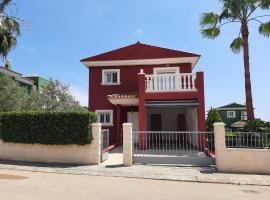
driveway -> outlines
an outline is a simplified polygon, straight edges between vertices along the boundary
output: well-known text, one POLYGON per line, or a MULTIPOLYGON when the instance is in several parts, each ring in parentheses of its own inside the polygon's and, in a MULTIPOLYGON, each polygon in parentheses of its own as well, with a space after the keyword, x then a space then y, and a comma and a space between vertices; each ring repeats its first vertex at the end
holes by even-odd
POLYGON ((134 200, 142 199, 153 200, 159 199, 164 200, 183 199, 187 200, 192 199, 223 200, 233 199, 242 200, 268 200, 270 195, 270 188, 263 186, 245 186, 202 183, 191 183, 185 182, 167 181, 140 179, 127 178, 75 175, 59 174, 32 172, 28 172, 9 170, 0 170, 0 199, 17 200, 17 199, 24 200, 57 200, 61 199, 66 200, 108 200, 119 200, 123 199, 134 200))

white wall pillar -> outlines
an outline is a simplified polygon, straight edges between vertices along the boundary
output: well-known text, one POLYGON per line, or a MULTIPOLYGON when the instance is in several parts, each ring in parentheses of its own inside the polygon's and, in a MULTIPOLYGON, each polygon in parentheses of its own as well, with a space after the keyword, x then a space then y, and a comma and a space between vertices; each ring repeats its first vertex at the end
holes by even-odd
POLYGON ((123 162, 124 166, 132 166, 133 162, 133 158, 132 145, 132 124, 130 123, 124 123, 123 126, 123 162))
POLYGON ((223 171, 222 170, 224 166, 224 160, 225 160, 227 155, 226 151, 225 134, 225 124, 221 122, 217 123, 214 123, 214 129, 215 147, 215 151, 216 167, 219 171, 223 171))
POLYGON ((99 165, 101 162, 101 134, 102 136, 101 131, 101 124, 99 123, 93 123, 92 126, 92 133, 93 139, 91 145, 92 143, 91 150, 91 154, 93 154, 93 164, 99 165))

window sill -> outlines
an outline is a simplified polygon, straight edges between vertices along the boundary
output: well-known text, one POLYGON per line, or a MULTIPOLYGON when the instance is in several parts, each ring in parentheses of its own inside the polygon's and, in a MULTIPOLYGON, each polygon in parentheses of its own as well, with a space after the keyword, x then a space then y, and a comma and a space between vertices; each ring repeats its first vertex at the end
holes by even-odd
POLYGON ((112 86, 121 85, 121 83, 101 83, 102 86, 112 86))

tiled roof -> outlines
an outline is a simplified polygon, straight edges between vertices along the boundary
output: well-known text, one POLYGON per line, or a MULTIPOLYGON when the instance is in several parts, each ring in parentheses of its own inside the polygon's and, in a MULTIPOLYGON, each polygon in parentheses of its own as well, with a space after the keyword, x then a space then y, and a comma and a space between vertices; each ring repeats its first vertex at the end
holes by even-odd
POLYGON ((245 109, 246 107, 247 106, 240 104, 236 103, 233 103, 229 104, 218 108, 241 108, 245 109))
POLYGON ((112 99, 125 99, 138 98, 138 93, 134 92, 131 92, 127 93, 115 94, 107 95, 107 98, 112 99))
POLYGON ((231 125, 231 127, 236 128, 242 128, 246 125, 246 121, 238 121, 234 123, 231 125))
POLYGON ((94 61, 106 61, 125 60, 149 59, 170 58, 193 57, 200 57, 200 55, 192 53, 186 52, 155 46, 144 44, 137 42, 137 43, 124 47, 104 53, 94 56, 86 58, 81 60, 81 62, 94 61))

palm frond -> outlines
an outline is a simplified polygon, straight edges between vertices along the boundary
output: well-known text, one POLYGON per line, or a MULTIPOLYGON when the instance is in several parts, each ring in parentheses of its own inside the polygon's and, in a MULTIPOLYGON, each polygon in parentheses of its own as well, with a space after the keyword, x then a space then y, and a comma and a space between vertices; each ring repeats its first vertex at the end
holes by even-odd
POLYGON ((234 39, 230 46, 230 47, 233 52, 234 53, 238 54, 238 52, 239 54, 243 46, 243 39, 241 37, 237 37, 239 38, 234 39))
POLYGON ((217 25, 219 17, 220 16, 212 12, 208 13, 203 13, 200 19, 200 25, 202 28, 209 27, 207 28, 211 27, 215 27, 217 25))
POLYGON ((10 4, 12 0, 0 0, 0 12, 4 11, 5 8, 10 4))
POLYGON ((209 39, 213 39, 219 36, 220 34, 220 28, 214 27, 215 28, 210 28, 202 29, 201 32, 202 36, 209 39))
POLYGON ((266 10, 268 10, 270 7, 270 0, 260 0, 260 5, 261 9, 266 10))
POLYGON ((8 53, 8 49, 7 51, 9 45, 8 42, 8 38, 6 36, 2 36, 0 42, 0 55, 4 57, 6 57, 8 53))
POLYGON ((20 35, 20 23, 18 21, 11 17, 6 17, 3 23, 4 27, 5 25, 6 27, 9 31, 10 32, 11 32, 17 35, 20 35))
POLYGON ((259 28, 259 33, 266 37, 270 37, 270 22, 265 22, 267 23, 262 23, 259 28))
POLYGON ((221 22, 223 20, 228 20, 232 19, 232 16, 230 12, 229 13, 229 9, 225 8, 221 13, 219 17, 219 22, 221 22))

